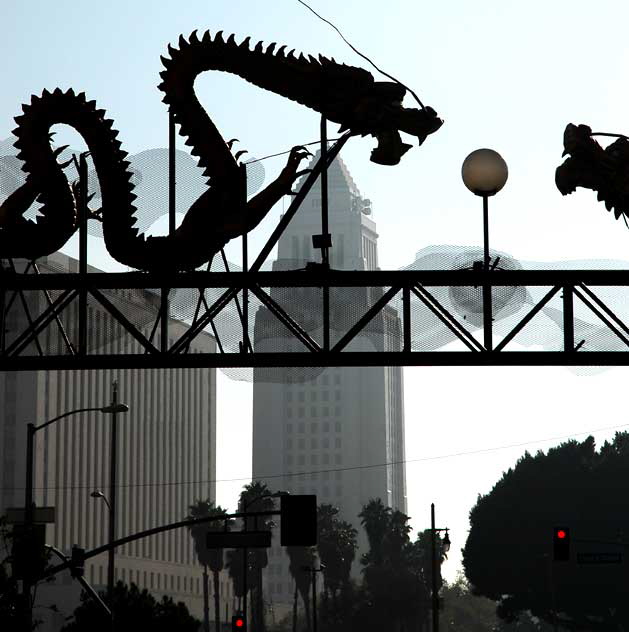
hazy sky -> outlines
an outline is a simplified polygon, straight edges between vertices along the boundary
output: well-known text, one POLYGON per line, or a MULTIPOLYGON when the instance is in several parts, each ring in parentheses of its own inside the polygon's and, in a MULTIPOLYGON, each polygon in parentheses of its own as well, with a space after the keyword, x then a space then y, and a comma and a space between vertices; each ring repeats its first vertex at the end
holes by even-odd
MULTIPOLYGON (((416 251, 431 244, 481 245, 481 205, 461 183, 460 166, 469 151, 488 146, 502 153, 511 171, 506 188, 491 202, 490 245, 524 261, 563 261, 573 259, 629 259, 629 231, 596 202, 594 193, 582 191, 563 199, 554 186, 554 170, 561 161, 563 129, 568 122, 588 124, 597 131, 629 132, 629 50, 626 45, 629 4, 624 1, 503 0, 422 2, 417 0, 311 0, 312 7, 336 24, 353 44, 386 71, 410 86, 445 119, 445 125, 420 148, 413 147, 395 169, 368 162, 373 139, 353 139, 341 154, 362 193, 372 201, 379 234, 380 266, 392 269, 410 264, 416 251)), ((377 72, 347 47, 334 31, 295 0, 121 1, 101 3, 26 1, 1 4, 2 99, 0 103, 0 140, 9 136, 22 103, 44 88, 72 87, 89 95, 114 118, 125 149, 131 153, 167 145, 167 112, 157 88, 160 59, 168 44, 198 28, 278 43, 310 54, 318 53, 377 72)), ((425 368, 405 369, 406 442, 409 515, 415 528, 428 527, 430 502, 436 502, 439 526, 450 526, 453 549, 445 574, 454 576, 466 535, 468 513, 478 493, 485 493, 525 450, 524 446, 463 456, 437 457, 519 443, 533 451, 558 442, 533 442, 625 424, 626 369, 619 368, 584 377, 562 368, 425 368)), ((209 72, 197 81, 197 94, 226 139, 236 136, 254 157, 270 154, 318 138, 319 115, 229 75, 209 72)), ((219 386, 218 478, 243 480, 217 483, 218 502, 231 508, 244 480, 250 475, 251 385, 227 381, 221 374, 219 386)), ((280 207, 251 238, 254 251, 275 224, 280 207)), ((105 269, 116 268, 92 239, 93 264, 105 269)), ((283 165, 281 160, 264 163, 269 174, 283 165)), ((597 441, 614 434, 608 430, 595 433, 597 441)), ((70 140, 79 147, 76 136, 64 134, 70 140)))

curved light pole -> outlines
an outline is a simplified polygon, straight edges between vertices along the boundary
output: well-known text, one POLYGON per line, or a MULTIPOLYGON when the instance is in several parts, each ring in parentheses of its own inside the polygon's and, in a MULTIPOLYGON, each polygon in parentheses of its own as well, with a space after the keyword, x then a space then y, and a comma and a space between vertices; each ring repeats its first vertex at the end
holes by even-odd
MULTIPOLYGON (((111 605, 113 593, 114 581, 114 573, 109 571, 114 569, 115 550, 112 547, 108 552, 108 566, 107 589, 107 593, 108 601, 111 605)), ((108 512, 108 521, 109 525, 115 524, 115 513, 114 506, 109 501, 106 495, 100 490, 95 490, 89 495, 93 498, 101 498, 107 506, 108 512)), ((109 542, 110 544, 114 541, 109 537, 109 542)))
MULTIPOLYGON (((462 178, 466 187, 475 194, 483 198, 483 237, 484 253, 483 268, 486 274, 490 269, 489 241, 488 230, 488 198, 499 192, 504 186, 508 177, 508 168, 506 162, 496 151, 489 149, 478 149, 469 154, 464 161, 462 167, 462 178)), ((491 287, 486 276, 483 286, 483 318, 484 346, 487 351, 491 351, 493 347, 492 336, 492 298, 491 287)))
MULTIPOLYGON (((243 547, 243 611, 242 609, 243 618, 247 627, 247 586, 248 564, 248 551, 247 547, 243 547)), ((246 503, 243 502, 243 513, 245 516, 243 519, 243 531, 247 532, 247 519, 246 515, 249 507, 259 501, 265 498, 277 498, 287 495, 291 492, 285 491, 276 491, 278 492, 263 494, 246 503)), ((257 516, 256 518, 256 527, 257 525, 257 516)))
MULTIPOLYGON (((116 401, 116 389, 114 389, 114 397, 111 404, 103 407, 86 407, 67 411, 39 425, 27 423, 26 473, 25 490, 25 504, 24 527, 27 534, 32 531, 33 521, 33 493, 34 443, 35 433, 66 417, 85 412, 100 412, 113 415, 115 420, 116 414, 126 412, 130 409, 127 405, 116 401)), ((23 582, 23 592, 26 604, 26 612, 25 630, 30 632, 32 627, 31 604, 31 583, 28 576, 23 582)))

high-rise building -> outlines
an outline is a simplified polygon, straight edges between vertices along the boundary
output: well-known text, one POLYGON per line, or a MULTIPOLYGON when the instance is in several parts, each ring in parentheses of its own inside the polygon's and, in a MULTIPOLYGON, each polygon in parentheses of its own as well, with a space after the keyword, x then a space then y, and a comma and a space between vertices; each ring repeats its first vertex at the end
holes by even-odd
MULTIPOLYGON (((253 420, 253 477, 266 482, 272 490, 284 489, 293 493, 316 493, 318 503, 329 503, 339 507, 342 518, 352 523, 359 530, 359 549, 353 571, 358 575, 360 554, 366 551, 366 539, 358 517, 363 505, 373 498, 380 498, 385 505, 406 512, 403 394, 402 370, 398 367, 342 367, 317 371, 293 369, 282 371, 255 370, 254 375, 253 420)), ((329 224, 333 243, 330 253, 331 268, 350 270, 375 270, 378 266, 376 225, 370 217, 371 205, 360 193, 341 158, 336 158, 328 171, 329 224)), ((278 241, 278 257, 273 269, 303 269, 307 263, 320 261, 320 252, 313 249, 312 236, 321 232, 321 189, 317 183, 305 198, 302 206, 278 241)), ((338 339, 382 293, 378 288, 345 288, 331 291, 330 302, 332 341, 338 339)), ((321 292, 317 289, 273 288, 270 294, 317 340, 321 340, 321 292)), ((400 321, 395 310, 386 307, 350 345, 350 350, 398 350, 400 343, 400 321)), ((279 538, 275 538, 266 573, 267 598, 276 603, 292 603, 294 584, 288 570, 288 562, 279 545, 279 538)), ((302 343, 281 333, 269 311, 260 308, 256 315, 254 338, 257 351, 296 350, 302 343)))
MULTIPOLYGON (((179 368, 175 369, 151 369, 0 372, 0 516, 7 507, 24 507, 26 422, 40 424, 64 412, 86 407, 100 407, 111 403, 113 381, 117 380, 119 401, 128 404, 129 412, 118 415, 116 533, 120 537, 185 518, 191 504, 200 499, 215 500, 216 458, 216 378, 214 368, 179 368)), ((108 498, 111 416, 100 413, 84 413, 65 418, 35 434, 34 500, 38 506, 54 506, 56 522, 47 526, 47 541, 68 555, 74 543, 89 550, 108 542, 108 507, 103 498, 90 495, 99 489, 108 498)), ((116 550, 115 579, 146 589, 160 601, 164 594, 185 603, 195 616, 202 618, 203 595, 202 576, 188 530, 180 529, 130 543, 116 550)), ((58 575, 54 583, 38 589, 36 616, 47 620, 47 630, 58 629, 77 604, 80 588, 66 571, 58 575), (58 615, 43 607, 53 603, 60 609, 58 615)), ((125 335, 119 324, 95 303, 88 306, 90 351, 111 353, 140 352, 137 341, 125 335)), ((147 337, 159 308, 159 297, 146 290, 123 291, 110 294, 119 309, 138 323, 147 337)), ((58 326, 52 323, 24 353, 38 353, 37 347, 54 350, 65 344, 60 326, 71 329, 77 318, 70 305, 58 326)), ((98 591, 107 588, 107 553, 86 561, 85 577, 98 591)), ((41 273, 77 271, 77 261, 58 254, 38 262, 41 273)), ((27 313, 15 302, 6 320, 8 338, 23 325, 27 313)), ((215 352, 215 339, 203 333, 192 341, 189 352, 215 352)), ((222 616, 231 610, 232 587, 225 574, 221 574, 222 616)), ((45 299, 41 292, 26 293, 26 301, 35 314, 45 299)), ((178 338, 187 328, 187 324, 171 319, 168 330, 178 338)))

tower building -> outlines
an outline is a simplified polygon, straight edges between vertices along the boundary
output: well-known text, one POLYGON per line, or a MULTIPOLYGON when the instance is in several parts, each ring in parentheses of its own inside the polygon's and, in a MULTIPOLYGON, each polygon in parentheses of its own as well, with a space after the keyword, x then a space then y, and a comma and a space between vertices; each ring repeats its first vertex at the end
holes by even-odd
MULTIPOLYGON (((363 505, 373 498, 380 498, 385 505, 406 512, 403 393, 402 369, 398 367, 340 367, 316 371, 288 369, 281 373, 254 372, 253 414, 253 478, 266 482, 270 489, 302 494, 317 494, 317 503, 328 503, 339 507, 341 517, 354 525, 359 533, 359 549, 352 571, 358 575, 360 555, 366 551, 367 541, 358 516, 363 505)), ((378 268, 376 223, 371 219, 371 203, 362 196, 342 160, 337 157, 328 170, 329 225, 333 244, 330 250, 330 264, 333 269, 354 270, 374 270, 378 268)), ((321 232, 321 191, 319 181, 307 195, 301 207, 280 238, 274 270, 304 269, 308 262, 320 262, 320 252, 313 249, 312 236, 321 232)), ((344 288, 330 291, 331 340, 333 344, 381 294, 377 288, 344 288)), ((270 294, 318 341, 321 337, 321 294, 319 289, 274 288, 270 294)), ((400 342, 400 320, 395 310, 387 307, 348 348, 356 351, 397 349, 400 342)), ((276 604, 293 602, 294 582, 288 571, 288 561, 275 536, 266 573, 266 598, 276 604)), ((293 350, 301 343, 281 334, 272 317, 265 309, 259 309, 256 315, 254 339, 257 351, 293 350)))

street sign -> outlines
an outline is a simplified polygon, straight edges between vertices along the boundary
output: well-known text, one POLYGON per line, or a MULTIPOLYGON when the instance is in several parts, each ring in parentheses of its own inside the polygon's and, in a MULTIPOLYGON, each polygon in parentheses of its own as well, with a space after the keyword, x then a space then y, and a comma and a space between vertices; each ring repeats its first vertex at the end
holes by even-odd
POLYGON ((618 552, 588 552, 584 553, 577 553, 577 563, 582 564, 615 564, 622 563, 622 553, 618 552))
MULTIPOLYGON (((55 521, 55 507, 35 507, 33 511, 33 523, 37 524, 54 523, 55 521)), ((21 524, 25 522, 25 509, 17 507, 19 508, 7 508, 6 510, 7 524, 21 524)))
POLYGON ((211 549, 226 548, 267 548, 271 546, 271 539, 272 535, 270 531, 249 531, 245 532, 241 531, 239 532, 208 532, 206 541, 207 547, 211 549))

